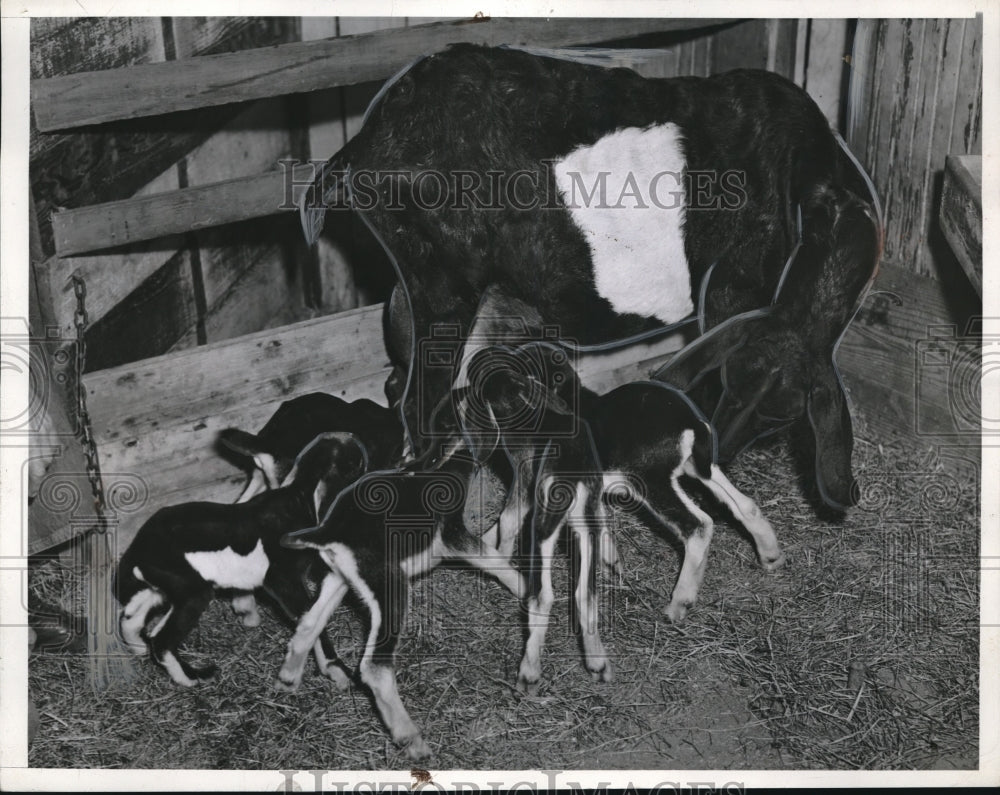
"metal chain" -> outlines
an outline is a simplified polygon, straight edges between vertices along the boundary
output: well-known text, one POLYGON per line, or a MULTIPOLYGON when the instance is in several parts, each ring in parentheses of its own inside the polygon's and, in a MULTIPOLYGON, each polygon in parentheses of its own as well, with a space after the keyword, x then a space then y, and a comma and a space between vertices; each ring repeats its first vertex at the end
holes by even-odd
POLYGON ((92 489, 95 513, 97 520, 96 531, 102 533, 107 529, 105 514, 105 497, 96 442, 94 438, 87 406, 83 375, 85 370, 87 349, 85 335, 89 320, 86 308, 86 285, 82 277, 74 273, 71 278, 77 303, 74 319, 77 334, 76 343, 76 409, 79 431, 82 436, 84 454, 87 460, 87 473, 92 489))

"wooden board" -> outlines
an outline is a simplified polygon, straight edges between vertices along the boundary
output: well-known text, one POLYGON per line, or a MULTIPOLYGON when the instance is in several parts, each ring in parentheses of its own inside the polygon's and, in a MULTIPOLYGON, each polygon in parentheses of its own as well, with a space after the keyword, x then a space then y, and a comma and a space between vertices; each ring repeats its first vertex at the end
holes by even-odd
POLYGON ((309 165, 290 168, 290 175, 287 179, 284 171, 276 169, 260 175, 239 178, 185 189, 101 204, 54 214, 53 221, 57 251, 63 257, 216 226, 297 209, 295 204, 315 173, 309 165))
POLYGON ((489 44, 532 44, 558 46, 603 42, 658 31, 698 28, 720 22, 708 19, 539 19, 507 18, 433 24, 320 41, 301 42, 237 53, 182 60, 165 65, 150 64, 124 69, 81 73, 31 82, 37 128, 46 131, 160 114, 385 79, 418 56, 461 41, 489 44))
POLYGON ((194 293, 189 251, 181 250, 175 252, 164 265, 143 281, 100 319, 89 326, 86 335, 88 348, 87 363, 88 371, 102 369, 165 352, 188 334, 196 322, 194 293))
POLYGON ((952 250, 979 296, 982 297, 983 262, 982 241, 982 156, 948 156, 946 163, 939 218, 942 230, 952 250))
POLYGON ((780 74, 790 79, 794 77, 795 53, 798 19, 756 19, 722 29, 713 35, 712 46, 712 72, 716 73, 739 68, 766 69, 780 74))
POLYGON ((981 19, 897 19, 859 22, 854 57, 856 76, 852 79, 848 142, 870 172, 880 196, 886 220, 885 258, 924 276, 949 277, 940 270, 951 262, 951 254, 937 226, 937 203, 946 156, 953 154, 981 154, 982 23, 981 19))
POLYGON ((969 316, 956 315, 940 281, 915 275, 904 268, 882 263, 872 291, 841 343, 837 359, 854 404, 862 410, 869 426, 869 439, 874 442, 895 438, 918 439, 928 443, 979 444, 978 406, 981 341, 976 331, 968 326, 969 316))
MULTIPOLYGON (((154 241, 145 241, 111 252, 71 258, 51 257, 37 267, 36 272, 51 297, 51 313, 50 322, 58 326, 63 335, 70 338, 75 336, 74 316, 77 305, 70 278, 75 273, 85 280, 88 289, 87 308, 90 322, 98 321, 140 284, 165 264, 176 252, 183 242, 180 238, 165 237, 154 241)), ((146 196, 179 188, 176 168, 170 168, 139 191, 137 195, 146 196)))

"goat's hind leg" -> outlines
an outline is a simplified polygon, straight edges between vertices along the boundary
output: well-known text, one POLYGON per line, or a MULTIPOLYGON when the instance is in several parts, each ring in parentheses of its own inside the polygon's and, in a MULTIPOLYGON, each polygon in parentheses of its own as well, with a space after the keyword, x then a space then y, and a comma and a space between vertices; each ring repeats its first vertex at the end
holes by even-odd
MULTIPOLYGON (((274 686, 279 691, 293 692, 301 683, 306 659, 310 650, 319 650, 317 657, 318 663, 324 651, 320 641, 330 617, 342 600, 347 590, 347 584, 339 572, 331 570, 323 579, 317 596, 312 606, 299 619, 295 632, 288 644, 288 650, 274 686)), ((343 680, 342 689, 346 689, 346 677, 342 680, 329 672, 329 661, 324 672, 339 686, 343 680)))
POLYGON ((150 652, 154 661, 166 669, 173 680, 179 684, 189 687, 208 680, 215 675, 217 669, 214 663, 203 667, 192 666, 179 655, 178 647, 194 627, 213 597, 213 590, 210 585, 205 584, 187 589, 184 596, 176 596, 170 600, 174 606, 154 630, 150 642, 150 652))
POLYGON ((668 484, 650 484, 649 505, 663 522, 678 532, 684 546, 684 555, 679 575, 669 603, 664 612, 670 621, 678 623, 684 620, 689 609, 695 604, 704 574, 706 560, 714 529, 712 519, 698 507, 680 486, 678 479, 681 470, 680 466, 669 476, 668 484), (671 505, 676 506, 676 520, 670 521, 665 520, 666 508, 671 505))
POLYGON ((744 494, 733 485, 717 465, 711 465, 711 478, 705 478, 698 474, 692 460, 688 458, 684 468, 685 474, 696 478, 705 485, 717 500, 726 505, 736 519, 742 523, 754 540, 758 557, 763 568, 767 571, 774 571, 784 564, 785 556, 772 526, 753 499, 744 494))
POLYGON ((359 673, 362 680, 371 690, 382 718, 388 728, 395 743, 404 748, 408 757, 414 761, 422 761, 431 755, 431 749, 423 738, 419 728, 407 711, 399 694, 393 659, 395 647, 404 620, 408 588, 405 576, 397 568, 366 579, 355 566, 351 571, 350 580, 351 586, 368 608, 371 624, 365 650, 359 666, 359 673))
MULTIPOLYGON (((278 575, 272 577, 270 572, 264 583, 264 588, 277 603, 293 626, 297 629, 299 619, 306 614, 314 601, 302 580, 278 575)), ((319 670, 332 681, 337 689, 343 691, 349 689, 350 679, 346 667, 339 658, 325 629, 327 622, 323 622, 318 637, 312 647, 319 670)), ((329 572, 323 564, 324 574, 329 572)))

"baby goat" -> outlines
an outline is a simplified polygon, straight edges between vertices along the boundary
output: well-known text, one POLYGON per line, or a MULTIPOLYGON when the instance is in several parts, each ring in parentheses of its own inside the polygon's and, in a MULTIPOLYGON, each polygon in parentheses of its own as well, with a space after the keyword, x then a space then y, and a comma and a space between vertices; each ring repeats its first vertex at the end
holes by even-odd
POLYGON ((250 481, 236 502, 245 502, 267 488, 276 488, 283 483, 300 451, 321 432, 350 432, 365 446, 373 469, 387 468, 400 457, 402 451, 403 431, 398 412, 383 407, 368 399, 361 399, 349 402, 335 396, 315 391, 283 402, 259 432, 255 434, 232 428, 221 431, 219 441, 227 447, 252 458, 255 468, 250 481))
MULTIPOLYGON (((349 402, 327 393, 313 392, 283 402, 259 432, 255 435, 232 427, 224 430, 219 435, 220 446, 253 461, 254 469, 251 478, 237 502, 245 502, 266 489, 274 489, 283 484, 301 450, 319 434, 327 432, 350 432, 363 446, 367 453, 369 467, 377 471, 392 466, 402 456, 403 428, 398 412, 381 406, 366 398, 349 402)), ((256 627, 261 621, 253 593, 245 593, 233 596, 232 607, 245 627, 256 627)))
POLYGON ((545 489, 532 529, 527 581, 511 564, 510 555, 497 548, 497 525, 480 537, 467 531, 463 519, 467 483, 479 461, 489 459, 495 447, 472 435, 455 433, 443 446, 443 456, 429 467, 417 461, 400 470, 367 474, 339 495, 319 527, 292 533, 283 540, 291 549, 316 548, 331 570, 314 605, 300 622, 277 680, 279 689, 295 689, 300 682, 306 655, 348 589, 353 589, 369 610, 370 630, 358 673, 372 690, 379 710, 394 739, 414 761, 429 756, 430 750, 400 699, 392 660, 405 615, 408 580, 430 571, 444 559, 461 559, 494 576, 521 600, 526 594, 531 622, 517 684, 523 690, 535 692, 539 677, 539 658, 552 597, 549 563, 561 527, 568 523, 578 540, 581 576, 577 596, 587 666, 597 679, 610 680, 611 670, 597 632, 591 539, 600 533, 601 507, 597 499, 600 472, 588 457, 592 446, 585 435, 563 440, 558 449, 537 433, 532 440, 538 457, 523 456, 524 445, 510 456, 515 467, 528 462, 545 489), (562 477, 569 471, 584 472, 583 479, 562 477))
MULTIPOLYGON (((683 542, 685 551, 680 573, 665 613, 670 620, 679 623, 696 600, 714 527, 712 520, 685 492, 679 480, 682 474, 698 480, 733 513, 753 537, 762 566, 770 572, 784 563, 784 556, 772 527, 752 499, 738 491, 714 462, 715 439, 712 427, 683 393, 661 382, 631 382, 600 396, 581 386, 562 348, 547 342, 533 342, 514 348, 499 346, 482 349, 473 357, 469 372, 473 374, 477 357, 502 357, 506 362, 524 362, 492 380, 506 386, 501 402, 489 395, 490 407, 496 416, 518 418, 522 425, 533 409, 538 415, 555 411, 584 420, 592 435, 603 498, 655 527, 671 529, 683 542)), ((508 556, 532 507, 530 481, 516 482, 498 522, 499 547, 508 556)), ((614 564, 617 559, 608 535, 602 545, 606 562, 614 564)), ((495 423, 501 435, 512 435, 499 420, 495 423)), ((513 436, 520 443, 525 435, 515 429, 513 436)))
MULTIPOLYGON (((307 583, 323 565, 316 554, 290 550, 279 544, 282 535, 291 529, 315 523, 324 495, 334 495, 366 470, 366 451, 352 435, 343 433, 320 434, 297 458, 286 485, 239 504, 193 502, 159 509, 140 529, 119 562, 115 579, 115 593, 123 608, 119 622, 124 640, 137 653, 145 653, 148 642, 153 660, 165 668, 175 682, 189 687, 214 676, 216 666, 194 667, 179 656, 178 649, 212 599, 216 588, 250 591, 263 586, 294 621, 306 611, 312 600, 307 583), (152 614, 160 617, 154 626, 144 632, 152 614)), ((347 679, 324 633, 313 646, 319 667, 341 688, 347 687, 347 679)))

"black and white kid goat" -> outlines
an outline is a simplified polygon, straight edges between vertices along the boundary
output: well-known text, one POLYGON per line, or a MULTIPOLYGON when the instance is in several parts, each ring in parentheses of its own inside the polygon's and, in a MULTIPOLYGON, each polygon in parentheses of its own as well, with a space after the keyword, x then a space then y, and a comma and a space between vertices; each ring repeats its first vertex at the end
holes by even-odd
MULTIPOLYGON (((470 361, 468 375, 471 392, 486 400, 495 427, 509 449, 523 449, 530 436, 523 428, 538 424, 538 416, 560 414, 565 428, 576 418, 581 430, 587 430, 593 445, 591 471, 579 471, 572 477, 592 490, 592 478, 597 477, 596 497, 632 514, 655 529, 671 531, 685 545, 682 566, 665 613, 672 622, 681 622, 697 598, 713 533, 713 521, 686 492, 679 479, 685 475, 699 482, 751 533, 761 565, 770 572, 781 566, 785 559, 773 529, 754 501, 734 487, 715 462, 715 437, 711 426, 693 403, 680 391, 661 382, 631 382, 600 396, 581 386, 562 348, 547 342, 532 342, 513 348, 501 346, 481 349, 470 361), (478 373, 477 361, 484 363, 478 373)), ((501 552, 511 550, 545 485, 532 470, 521 467, 497 525, 501 552)), ((602 553, 608 565, 618 565, 613 541, 606 534, 602 539, 602 553)), ((562 445, 567 433, 550 437, 550 445, 562 445)), ((608 533, 606 522, 601 521, 600 532, 608 533)))
MULTIPOLYGON (((254 464, 251 478, 237 502, 245 502, 266 489, 274 489, 285 483, 299 453, 319 434, 330 432, 350 432, 363 446, 368 456, 368 466, 375 471, 394 466, 403 454, 403 429, 399 412, 383 407, 368 399, 360 399, 349 402, 327 393, 313 392, 283 402, 259 432, 255 434, 233 428, 223 430, 218 437, 223 451, 234 452, 254 464)), ((232 600, 233 609, 247 628, 257 626, 261 621, 253 593, 235 594, 232 600)), ((325 501, 326 495, 319 485, 317 502, 325 501)))
MULTIPOLYGON (((151 652, 152 660, 164 667, 177 684, 192 686, 215 675, 216 666, 194 667, 180 656, 177 649, 196 624, 218 588, 251 591, 263 587, 295 622, 314 601, 308 583, 326 574, 326 567, 314 552, 287 549, 279 543, 282 535, 293 529, 312 525, 328 500, 365 471, 367 463, 364 447, 349 433, 326 433, 320 435, 299 454, 285 485, 238 504, 194 502, 160 509, 141 527, 119 561, 115 579, 115 594, 122 607, 120 626, 123 639, 135 653, 151 652)), ((349 683, 325 634, 319 634, 313 647, 319 668, 342 689, 349 683)))
POLYGON ((368 473, 339 495, 319 526, 290 534, 283 542, 295 549, 317 549, 332 571, 322 586, 317 601, 301 620, 279 675, 278 687, 291 690, 299 685, 307 653, 348 589, 353 589, 367 608, 370 619, 369 634, 359 668, 360 677, 371 689, 380 712, 394 739, 415 760, 431 753, 399 697, 393 659, 405 612, 408 580, 430 571, 445 559, 459 559, 492 575, 520 599, 527 597, 530 630, 518 676, 519 688, 531 692, 538 688, 540 657, 552 597, 549 563, 560 530, 567 524, 573 532, 579 554, 580 577, 576 593, 586 664, 597 679, 609 680, 612 672, 597 631, 594 541, 602 537, 603 512, 597 498, 600 473, 590 456, 592 448, 585 434, 562 438, 558 448, 547 443, 553 429, 541 426, 531 441, 539 456, 523 456, 523 447, 510 458, 516 466, 528 460, 533 464, 530 479, 542 483, 542 494, 532 523, 526 577, 512 566, 509 550, 499 548, 496 525, 481 536, 468 531, 463 520, 467 484, 477 465, 476 456, 489 458, 495 447, 452 426, 451 434, 435 436, 443 452, 432 465, 420 459, 394 471, 368 473))
POLYGON ((318 238, 328 207, 351 207, 369 225, 394 261, 401 279, 391 305, 398 337, 389 350, 406 351, 396 367, 414 369, 404 403, 417 450, 429 442, 413 419, 451 389, 446 372, 424 368, 418 347, 442 321, 467 327, 488 284, 501 284, 514 296, 536 303, 545 322, 585 347, 618 342, 677 323, 698 321, 699 332, 726 329, 688 352, 677 371, 663 376, 687 391, 708 371, 721 370, 724 390, 708 390, 701 406, 715 421, 726 460, 760 436, 795 421, 809 421, 816 444, 815 470, 821 496, 833 506, 852 504, 850 413, 834 360, 835 348, 874 275, 881 245, 880 219, 871 185, 807 93, 772 72, 741 70, 706 78, 646 79, 627 69, 610 69, 512 49, 459 45, 417 61, 388 83, 370 106, 361 130, 325 165, 301 204, 307 239, 318 238))

